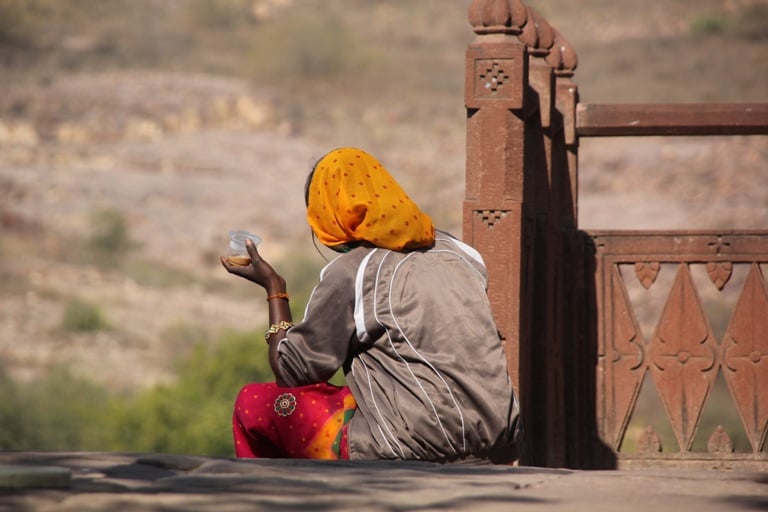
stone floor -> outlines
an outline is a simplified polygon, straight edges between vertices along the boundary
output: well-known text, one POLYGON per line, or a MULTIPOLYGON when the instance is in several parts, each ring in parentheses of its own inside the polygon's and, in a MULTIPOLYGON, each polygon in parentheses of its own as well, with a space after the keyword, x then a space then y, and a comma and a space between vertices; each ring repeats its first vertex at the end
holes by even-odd
POLYGON ((240 460, 164 455, 139 455, 108 453, 66 453, 0 452, 0 511, 155 511, 159 512, 194 511, 405 511, 570 511, 711 512, 768 510, 768 473, 712 471, 584 471, 471 464, 444 465, 408 462, 335 462, 296 460, 240 460))

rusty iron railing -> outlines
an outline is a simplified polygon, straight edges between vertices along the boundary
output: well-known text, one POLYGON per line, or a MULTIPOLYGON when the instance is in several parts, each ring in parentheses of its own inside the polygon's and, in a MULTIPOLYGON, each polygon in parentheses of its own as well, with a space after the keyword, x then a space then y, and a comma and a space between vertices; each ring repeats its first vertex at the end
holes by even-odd
POLYGON ((768 232, 723 231, 715 232, 583 232, 577 227, 579 138, 648 135, 768 135, 768 104, 646 105, 581 104, 573 78, 577 55, 560 33, 520 0, 473 0, 469 8, 469 20, 476 35, 466 52, 465 101, 467 112, 467 152, 463 231, 465 239, 477 247, 486 260, 490 277, 489 295, 506 350, 511 377, 521 396, 526 444, 521 462, 532 465, 582 467, 629 467, 673 464, 694 467, 732 467, 768 469, 768 295, 765 274, 768 263, 768 232), (751 447, 746 453, 733 453, 729 433, 721 426, 708 435, 707 449, 694 452, 692 442, 715 381, 722 375, 751 447), (704 313, 690 268, 704 266, 714 286, 722 290, 735 267, 748 268, 740 296, 724 335, 717 337, 704 313), (629 421, 646 378, 654 383, 678 446, 663 446, 652 426, 642 430, 635 453, 622 451, 629 421), (676 277, 665 299, 665 306, 650 335, 644 336, 625 285, 628 267, 645 287, 653 287, 660 267, 672 265, 676 277))

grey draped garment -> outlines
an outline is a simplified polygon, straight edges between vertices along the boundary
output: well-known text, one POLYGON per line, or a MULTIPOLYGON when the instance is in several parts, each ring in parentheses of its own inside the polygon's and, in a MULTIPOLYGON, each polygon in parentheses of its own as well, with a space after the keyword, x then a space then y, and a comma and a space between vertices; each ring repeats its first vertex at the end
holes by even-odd
POLYGON ((441 461, 481 458, 505 463, 515 459, 519 409, 507 370, 506 360, 487 296, 487 274, 480 254, 468 245, 440 231, 433 248, 401 253, 379 248, 358 247, 332 260, 324 269, 308 303, 303 321, 288 331, 279 345, 279 374, 291 386, 327 381, 342 366, 358 407, 348 427, 350 459, 399 459, 441 461))

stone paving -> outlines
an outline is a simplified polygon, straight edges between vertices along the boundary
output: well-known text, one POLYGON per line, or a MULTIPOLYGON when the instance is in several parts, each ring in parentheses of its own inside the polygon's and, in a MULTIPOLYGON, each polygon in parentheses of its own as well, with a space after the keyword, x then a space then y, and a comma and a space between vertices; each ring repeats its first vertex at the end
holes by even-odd
POLYGON ((288 460, 240 460, 168 455, 138 455, 111 453, 66 453, 0 452, 0 511, 155 511, 159 512, 196 511, 405 511, 590 511, 714 512, 768 510, 768 473, 713 471, 585 471, 477 464, 444 464, 372 461, 368 462, 288 460))

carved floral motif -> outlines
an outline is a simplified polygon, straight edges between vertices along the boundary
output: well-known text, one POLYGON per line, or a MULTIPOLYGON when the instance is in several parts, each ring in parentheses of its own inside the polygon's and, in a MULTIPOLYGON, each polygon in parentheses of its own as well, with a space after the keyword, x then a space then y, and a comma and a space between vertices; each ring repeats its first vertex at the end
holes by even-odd
POLYGON ((504 210, 479 210, 474 212, 481 217, 481 221, 490 229, 503 218, 507 215, 508 211, 504 210))
POLYGON ((707 448, 709 453, 718 454, 726 454, 733 453, 734 450, 733 443, 730 437, 723 427, 719 425, 716 428, 710 436, 707 443, 707 448))
POLYGON ((683 262, 680 266, 653 338, 648 348, 651 360, 650 369, 661 398, 673 427, 681 451, 689 451, 704 405, 717 374, 717 345, 696 293, 688 265, 683 262))
POLYGON ((660 268, 660 262, 642 262, 640 261, 635 263, 635 273, 638 280, 646 290, 650 288, 650 287, 655 281, 658 275, 660 268))
POLYGON ((759 451, 761 442, 765 442, 766 432, 768 428, 768 292, 764 278, 757 264, 753 263, 733 315, 722 345, 724 375, 735 401, 754 451, 759 451))
POLYGON ((713 283, 721 291, 725 285, 729 280, 732 274, 733 266, 731 262, 708 262, 706 267, 708 275, 713 283))
POLYGON ((614 266, 612 270, 612 328, 614 335, 610 354, 612 365, 610 373, 612 411, 608 435, 616 448, 618 448, 624 429, 636 401, 645 372, 643 344, 641 332, 631 307, 629 298, 618 268, 614 266))
POLYGON ((648 425, 638 438, 637 443, 637 451, 642 454, 648 454, 657 453, 662 451, 662 445, 659 437, 652 427, 653 426, 648 425))
POLYGON ((489 95, 494 95, 500 92, 504 85, 509 81, 510 77, 508 73, 503 66, 503 63, 498 60, 487 60, 485 68, 480 70, 479 77, 478 77, 481 85, 481 89, 485 89, 489 95))

